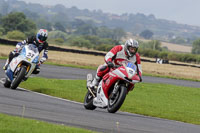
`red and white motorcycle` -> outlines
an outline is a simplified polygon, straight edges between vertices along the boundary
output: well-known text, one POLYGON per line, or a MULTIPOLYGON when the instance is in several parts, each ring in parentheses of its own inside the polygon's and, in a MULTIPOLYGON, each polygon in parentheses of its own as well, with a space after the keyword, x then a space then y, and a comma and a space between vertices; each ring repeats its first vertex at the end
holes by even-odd
POLYGON ((92 79, 92 74, 88 74, 87 77, 87 85, 88 91, 85 97, 84 102, 84 107, 89 110, 93 110, 97 107, 102 108, 107 108, 108 112, 113 113, 115 113, 120 108, 124 101, 129 90, 130 92, 134 86, 134 84, 142 81, 141 77, 139 74, 138 66, 130 62, 124 62, 122 66, 118 66, 109 70, 111 71, 104 75, 98 86, 96 90, 92 90, 89 86, 89 84, 91 84, 93 77, 92 79))

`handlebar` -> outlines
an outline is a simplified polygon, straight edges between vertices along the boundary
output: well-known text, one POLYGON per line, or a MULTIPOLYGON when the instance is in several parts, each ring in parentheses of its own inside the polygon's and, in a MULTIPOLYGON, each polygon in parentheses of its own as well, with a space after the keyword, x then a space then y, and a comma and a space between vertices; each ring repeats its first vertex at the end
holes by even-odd
POLYGON ((112 68, 118 68, 122 66, 123 65, 116 65, 112 68))

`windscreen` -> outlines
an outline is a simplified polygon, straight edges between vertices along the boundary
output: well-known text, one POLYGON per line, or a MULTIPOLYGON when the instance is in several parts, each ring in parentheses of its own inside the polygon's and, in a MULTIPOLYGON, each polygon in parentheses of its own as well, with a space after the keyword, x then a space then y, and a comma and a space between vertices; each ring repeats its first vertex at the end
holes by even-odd
POLYGON ((136 70, 136 65, 131 62, 128 62, 126 66, 126 67, 131 68, 136 71, 137 69, 136 70))
POLYGON ((31 44, 29 44, 28 47, 30 50, 34 51, 34 53, 37 53, 38 51, 37 47, 35 45, 31 44))

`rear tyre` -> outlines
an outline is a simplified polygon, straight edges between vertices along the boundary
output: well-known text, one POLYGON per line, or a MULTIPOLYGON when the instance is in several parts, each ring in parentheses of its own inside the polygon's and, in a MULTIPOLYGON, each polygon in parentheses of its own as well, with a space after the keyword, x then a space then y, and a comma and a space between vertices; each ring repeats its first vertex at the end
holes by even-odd
POLYGON ((4 83, 4 87, 9 88, 10 88, 11 84, 11 83, 8 79, 7 77, 4 83))
POLYGON ((26 71, 26 67, 24 66, 22 66, 20 71, 17 76, 12 82, 11 87, 11 89, 16 89, 23 79, 24 79, 26 71))
POLYGON ((84 101, 84 105, 85 109, 92 110, 93 110, 97 107, 93 105, 93 98, 92 94, 88 91, 86 94, 84 101))
POLYGON ((120 108, 124 101, 126 97, 127 92, 127 88, 123 86, 120 86, 120 87, 117 93, 116 94, 115 98, 109 98, 108 102, 108 106, 107 109, 109 113, 115 113, 120 108))

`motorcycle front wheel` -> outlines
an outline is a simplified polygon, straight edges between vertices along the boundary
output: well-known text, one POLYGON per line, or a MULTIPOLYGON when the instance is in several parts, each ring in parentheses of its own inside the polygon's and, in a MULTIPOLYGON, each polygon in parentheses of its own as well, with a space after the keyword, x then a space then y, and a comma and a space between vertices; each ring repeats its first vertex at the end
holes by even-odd
POLYGON ((27 70, 25 66, 22 66, 20 72, 18 73, 16 78, 12 81, 11 85, 11 89, 16 89, 21 82, 25 76, 26 70, 27 70))
POLYGON ((113 97, 108 99, 108 105, 107 109, 109 113, 114 113, 119 110, 119 109, 123 103, 126 97, 127 92, 127 88, 124 86, 120 86, 120 87, 114 98, 113 97))
POLYGON ((93 98, 92 94, 88 91, 86 94, 84 101, 84 105, 85 109, 92 110, 93 110, 97 107, 93 105, 93 98))
POLYGON ((10 88, 11 84, 11 82, 7 79, 9 78, 6 78, 4 83, 4 87, 9 88, 10 88))

